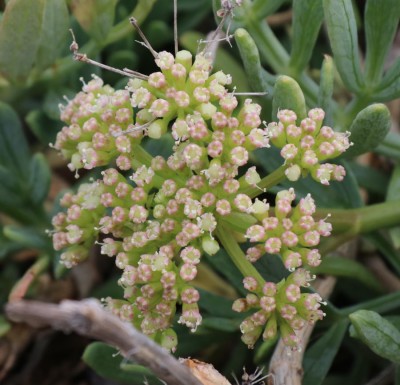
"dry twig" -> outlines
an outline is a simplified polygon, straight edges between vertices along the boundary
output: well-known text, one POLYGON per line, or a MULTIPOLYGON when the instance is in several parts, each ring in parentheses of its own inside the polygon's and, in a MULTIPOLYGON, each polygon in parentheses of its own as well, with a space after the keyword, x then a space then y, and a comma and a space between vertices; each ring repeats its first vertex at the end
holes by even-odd
POLYGON ((169 385, 202 385, 191 373, 188 368, 183 365, 165 350, 147 337, 139 332, 130 325, 104 310, 100 303, 92 298, 82 301, 74 301, 66 300, 57 305, 23 300, 7 304, 6 309, 7 316, 14 322, 24 322, 36 327, 50 326, 65 332, 73 331, 82 335, 101 340, 112 345, 118 349, 124 357, 134 360, 152 370, 154 374, 169 385))

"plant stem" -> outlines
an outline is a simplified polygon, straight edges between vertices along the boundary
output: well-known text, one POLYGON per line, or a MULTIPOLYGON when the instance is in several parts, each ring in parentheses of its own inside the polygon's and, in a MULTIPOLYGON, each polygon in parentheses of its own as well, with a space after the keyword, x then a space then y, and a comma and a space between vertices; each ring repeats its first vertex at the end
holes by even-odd
POLYGON ((242 189, 240 189, 240 193, 243 193, 247 195, 252 198, 256 197, 264 192, 263 189, 267 190, 274 186, 278 184, 286 178, 285 174, 286 166, 282 165, 274 171, 265 177, 258 183, 256 187, 249 186, 242 189))
POLYGON ((318 209, 318 216, 324 217, 330 213, 331 215, 328 222, 332 223, 335 233, 340 234, 346 233, 350 235, 356 235, 371 232, 386 227, 392 227, 400 224, 400 200, 390 201, 382 203, 363 207, 355 209, 318 209))
POLYGON ((230 230, 222 224, 219 224, 216 233, 217 237, 235 265, 237 267, 244 277, 250 276, 256 279, 261 289, 266 282, 254 266, 246 259, 245 255, 238 244, 230 230))

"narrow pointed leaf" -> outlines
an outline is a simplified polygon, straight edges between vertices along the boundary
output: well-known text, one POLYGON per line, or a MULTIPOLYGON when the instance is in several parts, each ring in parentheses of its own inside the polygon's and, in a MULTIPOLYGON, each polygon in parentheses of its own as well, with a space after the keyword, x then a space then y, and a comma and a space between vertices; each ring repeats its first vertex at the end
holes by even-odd
POLYGON ((389 109, 383 104, 372 104, 358 113, 349 130, 351 133, 350 139, 355 144, 344 153, 343 157, 349 158, 374 150, 384 139, 390 130, 391 124, 391 119, 389 109))
MULTIPOLYGON (((388 188, 387 194, 386 201, 400 200, 400 165, 398 164, 395 168, 392 174, 388 188)), ((389 233, 393 244, 396 249, 400 249, 400 226, 395 228, 389 229, 389 233)))
POLYGON ((343 320, 333 325, 317 342, 316 342, 306 351, 303 362, 304 375, 302 385, 321 385, 330 368, 340 346, 343 338, 347 329, 348 322, 347 320, 343 320))
POLYGON ((29 188, 30 186, 30 196, 33 203, 38 204, 42 204, 46 198, 50 187, 50 182, 51 174, 50 169, 45 158, 43 154, 34 154, 29 167, 30 169, 29 188))
POLYGON ((384 63, 396 32, 400 14, 400 2, 397 0, 370 0, 366 1, 365 16, 366 52, 365 73, 365 78, 366 82, 373 86, 378 82, 382 74, 384 63))
POLYGON ((351 92, 359 93, 363 85, 363 79, 360 67, 360 62, 358 53, 358 49, 357 27, 351 0, 323 0, 324 10, 324 14, 326 22, 335 64, 345 85, 346 85, 351 92))
POLYGON ((349 317, 353 327, 350 331, 351 336, 359 339, 378 355, 400 365, 400 332, 393 324, 386 320, 377 313, 373 311, 365 310, 359 310, 349 315, 349 317))
POLYGON ((322 108, 325 112, 324 124, 329 126, 333 126, 332 113, 332 99, 334 83, 334 64, 331 56, 325 55, 321 70, 320 81, 320 86, 318 94, 318 107, 322 108))
POLYGON ((279 9, 279 7, 287 0, 255 0, 252 5, 252 9, 251 10, 255 17, 256 17, 260 20, 271 14, 272 14, 279 9))
POLYGON ((299 74, 307 65, 311 57, 318 34, 323 18, 323 7, 321 1, 309 0, 293 0, 293 34, 291 56, 289 64, 290 69, 299 74))

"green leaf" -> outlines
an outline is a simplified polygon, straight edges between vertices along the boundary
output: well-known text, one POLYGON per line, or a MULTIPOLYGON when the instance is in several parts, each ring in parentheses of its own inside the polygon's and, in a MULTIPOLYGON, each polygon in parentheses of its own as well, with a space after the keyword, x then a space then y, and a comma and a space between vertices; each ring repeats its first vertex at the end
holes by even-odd
POLYGON ((30 190, 30 196, 33 203, 38 205, 43 203, 47 196, 50 186, 51 172, 46 159, 43 154, 38 153, 33 156, 31 162, 29 166, 30 172, 29 184, 30 190))
MULTIPOLYGON (((400 163, 394 169, 390 181, 387 192, 386 201, 400 200, 400 163)), ((389 233, 393 244, 396 249, 400 249, 400 226, 395 228, 389 229, 389 233)))
POLYGON ((400 59, 399 57, 386 72, 382 80, 376 90, 374 95, 373 95, 376 100, 382 101, 386 101, 394 99, 400 97, 400 59))
POLYGON ((4 336, 11 328, 11 324, 8 322, 4 316, 0 315, 0 338, 4 336))
POLYGON ((40 41, 35 63, 39 70, 43 70, 55 62, 55 61, 66 47, 66 37, 68 33, 69 21, 69 15, 66 0, 46 0, 44 6, 42 27, 40 41))
POLYGON ((19 81, 24 81, 28 76, 34 64, 36 54, 40 41, 43 12, 45 0, 28 1, 24 0, 12 0, 7 5, 0 26, 0 71, 2 75, 12 82, 19 81))
POLYGON ((71 3, 72 12, 84 30, 99 43, 103 43, 107 36, 113 25, 115 13, 115 7, 117 0, 72 0, 71 3))
POLYGON ((350 139, 355 144, 345 152, 343 156, 345 158, 350 158, 373 150, 380 144, 389 132, 391 125, 391 117, 388 108, 383 104, 372 104, 358 113, 349 130, 351 133, 350 139))
POLYGON ((393 326, 390 322, 386 320, 377 313, 373 311, 365 310, 359 310, 349 315, 353 327, 350 332, 351 336, 359 339, 378 355, 391 361, 398 364, 400 363, 400 331, 393 326))
POLYGON ((28 146, 22 130, 21 124, 17 115, 11 107, 4 103, 0 102, 0 164, 5 166, 9 170, 18 175, 24 177, 28 175, 29 156, 30 157, 28 146))
POLYGON ((332 98, 334 86, 334 65, 333 61, 331 57, 325 54, 321 70, 320 79, 320 85, 318 95, 318 106, 325 111, 325 115, 324 124, 329 126, 333 126, 332 109, 332 98))
POLYGON ((134 385, 143 385, 145 379, 147 379, 149 385, 160 385, 161 383, 148 369, 140 365, 126 364, 121 363, 123 360, 116 350, 107 344, 100 342, 93 342, 85 350, 82 357, 83 361, 99 375, 105 378, 125 384, 134 385))
POLYGON ((44 112, 40 109, 32 110, 25 116, 25 120, 28 125, 30 129, 40 141, 40 142, 46 146, 50 143, 54 143, 57 133, 61 128, 63 124, 59 121, 54 121, 48 118, 44 112))
POLYGON ((24 247, 30 247, 42 250, 52 251, 51 238, 46 235, 43 230, 37 228, 31 227, 23 227, 15 225, 6 225, 3 231, 5 236, 9 239, 19 244, 24 247))
POLYGON ((363 80, 360 67, 360 62, 358 52, 358 48, 357 27, 351 0, 323 0, 324 12, 326 22, 331 46, 334 56, 334 61, 343 82, 349 90, 354 92, 359 93, 363 86, 363 80))
POLYGON ((234 32, 235 40, 238 46, 239 50, 245 69, 251 90, 255 92, 264 92, 266 91, 270 94, 272 94, 273 86, 273 76, 262 68, 258 49, 254 41, 247 31, 243 28, 239 28, 234 32))
POLYGON ((8 255, 8 254, 21 248, 21 246, 18 242, 11 241, 4 235, 2 226, 0 226, 0 260, 8 255))
POLYGON ((277 11, 280 7, 286 0, 254 0, 252 4, 252 6, 251 11, 255 18, 259 20, 263 19, 267 16, 272 14, 277 11))
POLYGON ((277 112, 281 109, 289 109, 295 112, 299 121, 307 116, 306 112, 306 108, 304 95, 299 85, 293 78, 283 75, 282 75, 277 78, 274 89, 272 109, 272 119, 275 120, 277 115, 277 112))
POLYGON ((240 313, 234 312, 232 309, 232 300, 212 293, 201 288, 197 288, 200 294, 200 298, 199 303, 200 308, 215 317, 225 317, 223 318, 229 317, 230 319, 235 318, 241 318, 240 313))
POLYGON ((323 18, 323 7, 321 1, 309 0, 293 0, 293 33, 291 55, 289 64, 289 68, 297 74, 304 70, 310 60, 318 34, 323 18))
POLYGON ((219 317, 204 317, 202 321, 202 326, 205 327, 212 329, 217 330, 224 332, 235 332, 239 331, 239 326, 242 320, 238 319, 231 319, 219 317))
POLYGON ((313 268, 312 271, 316 274, 324 274, 336 276, 352 278, 361 282, 366 286, 371 288, 379 292, 382 292, 382 288, 381 286, 372 273, 361 264, 359 262, 345 258, 336 256, 332 256, 323 259, 321 264, 317 267, 313 268))
POLYGON ((303 363, 304 375, 302 385, 320 385, 324 380, 330 368, 340 346, 343 338, 347 329, 348 321, 345 319, 335 324, 305 352, 303 363))
POLYGON ((368 0, 366 4, 365 13, 366 54, 365 67, 365 80, 369 86, 373 86, 379 82, 382 74, 384 63, 396 32, 400 15, 400 2, 397 0, 368 0))

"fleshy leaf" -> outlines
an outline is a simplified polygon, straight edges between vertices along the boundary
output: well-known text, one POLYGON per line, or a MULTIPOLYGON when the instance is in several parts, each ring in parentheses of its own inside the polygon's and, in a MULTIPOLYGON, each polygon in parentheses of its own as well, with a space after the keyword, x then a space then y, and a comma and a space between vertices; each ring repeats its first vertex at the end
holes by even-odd
POLYGON ((377 313, 373 311, 365 310, 359 310, 349 315, 353 327, 350 330, 350 335, 355 338, 359 339, 378 355, 391 361, 398 364, 400 363, 400 331, 395 328, 393 324, 386 320, 377 313))
MULTIPOLYGON (((387 201, 400 200, 400 165, 397 165, 394 170, 391 177, 387 192, 387 198, 386 196, 387 201)), ((400 249, 400 226, 395 228, 389 229, 389 233, 394 246, 396 249, 400 249)))
POLYGON ((82 357, 84 362, 92 368, 96 373, 105 378, 125 384, 143 384, 146 378, 149 384, 150 385, 160 385, 161 383, 148 369, 140 365, 128 364, 122 364, 123 359, 114 348, 104 343, 98 342, 93 342, 85 350, 82 357))
POLYGON ((291 55, 289 65, 290 69, 296 73, 300 73, 307 65, 311 57, 318 34, 323 18, 323 7, 321 1, 309 0, 293 0, 293 35, 291 55))
POLYGON ((289 109, 295 112, 297 116, 298 120, 300 120, 306 117, 306 107, 304 95, 298 83, 292 78, 288 76, 282 75, 277 78, 274 89, 272 109, 272 119, 275 120, 277 115, 277 112, 281 109, 289 109))
POLYGON ((344 84, 352 91, 356 93, 360 92, 363 85, 363 78, 361 72, 360 62, 358 53, 358 49, 357 27, 351 0, 323 0, 325 18, 329 35, 331 47, 334 55, 334 60, 344 84))
POLYGON ((389 132, 391 125, 391 119, 389 109, 383 104, 372 104, 358 113, 349 130, 351 133, 350 139, 355 144, 345 152, 343 156, 346 158, 350 158, 372 150, 380 144, 389 132))
POLYGON ((46 198, 50 187, 51 172, 46 159, 43 154, 38 153, 33 156, 31 162, 29 166, 30 172, 29 171, 30 176, 29 180, 30 194, 31 199, 34 204, 42 204, 46 198))
POLYGON ((322 66, 321 70, 320 81, 320 86, 318 96, 318 107, 322 108, 325 112, 324 124, 329 126, 333 126, 332 111, 332 99, 334 84, 334 64, 331 56, 325 55, 322 66))
POLYGON ((284 0, 271 0, 267 1, 263 0, 255 0, 252 4, 252 8, 251 10, 255 17, 259 18, 257 19, 262 19, 278 10, 281 5, 286 1, 284 0))
POLYGON ((253 39, 245 29, 240 28, 235 31, 234 35, 244 65, 248 80, 252 91, 257 92, 263 92, 267 91, 271 95, 273 84, 273 76, 268 73, 267 71, 262 68, 258 49, 253 39))
POLYGON ((13 0, 8 2, 0 26, 0 72, 9 80, 13 82, 20 81, 24 81, 28 76, 34 64, 37 51, 40 43, 43 15, 45 0, 30 1, 20 0, 13 0))
POLYGON ((378 82, 382 74, 384 63, 396 32, 400 15, 400 2, 397 0, 369 0, 366 2, 365 15, 366 52, 365 69, 365 81, 371 86, 378 82))
POLYGON ((67 6, 65 0, 46 0, 45 3, 43 15, 43 21, 40 42, 35 63, 39 70, 44 69, 51 65, 60 55, 66 47, 66 37, 68 33, 69 21, 69 15, 67 6))

